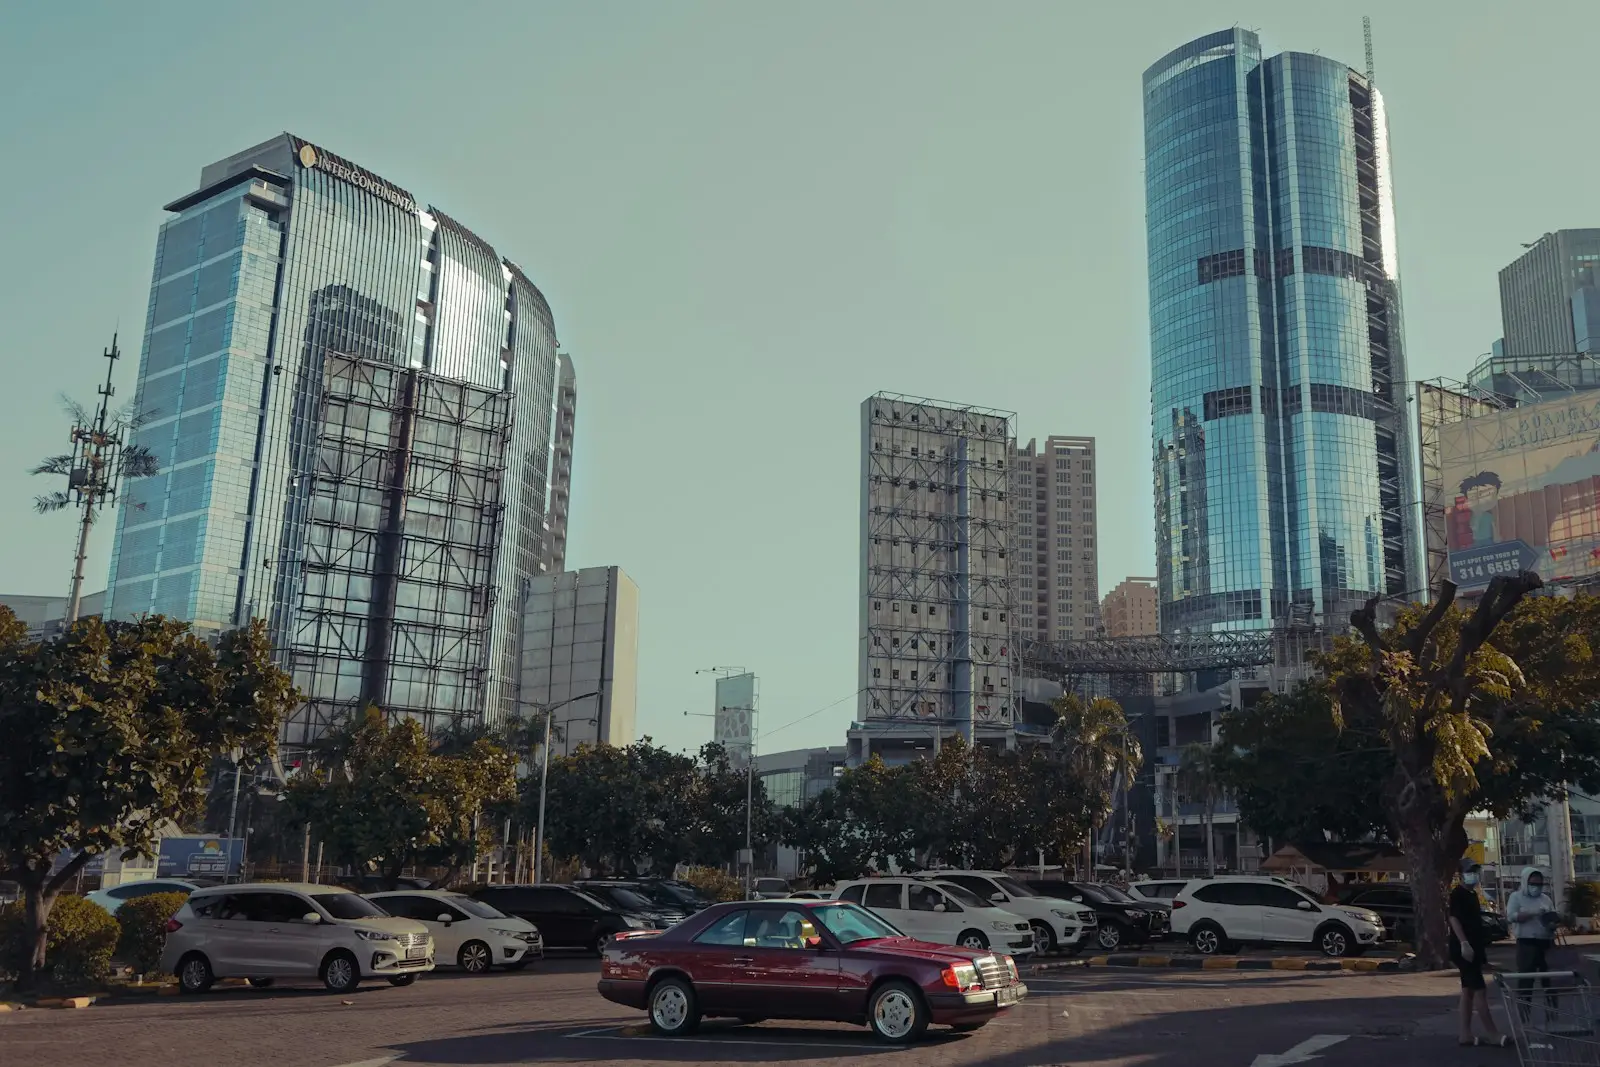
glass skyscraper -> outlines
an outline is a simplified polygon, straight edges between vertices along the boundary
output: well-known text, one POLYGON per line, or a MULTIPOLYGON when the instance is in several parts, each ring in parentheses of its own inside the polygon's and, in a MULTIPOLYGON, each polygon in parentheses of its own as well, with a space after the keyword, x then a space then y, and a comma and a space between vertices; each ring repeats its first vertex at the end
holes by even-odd
POLYGON ((210 632, 265 618, 284 664, 308 699, 285 739, 300 744, 365 703, 420 718, 432 729, 459 718, 495 717, 515 706, 520 600, 530 581, 564 556, 565 494, 556 492, 558 353, 551 310, 536 286, 488 243, 434 207, 421 208, 409 192, 317 146, 286 134, 203 168, 198 190, 171 203, 158 239, 136 402, 146 418, 135 439, 159 459, 161 475, 131 484, 119 517, 105 611, 114 618, 163 613, 210 632))
POLYGON ((1362 74, 1319 54, 1285 53, 1263 59, 1257 34, 1236 28, 1202 37, 1167 54, 1143 77, 1158 586, 1162 631, 1257 628, 1284 622, 1337 621, 1374 593, 1418 595, 1421 569, 1408 419, 1389 157, 1382 98, 1362 74))

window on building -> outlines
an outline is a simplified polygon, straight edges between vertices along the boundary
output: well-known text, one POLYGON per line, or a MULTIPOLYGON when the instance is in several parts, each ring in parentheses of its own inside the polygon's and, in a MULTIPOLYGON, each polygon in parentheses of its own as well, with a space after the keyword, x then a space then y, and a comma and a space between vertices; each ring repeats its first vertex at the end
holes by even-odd
POLYGON ((872 675, 875 679, 881 677, 881 668, 874 667, 872 670, 872 675))
POLYGON ((897 668, 891 671, 891 678, 894 680, 898 680, 900 676, 900 672, 897 668))

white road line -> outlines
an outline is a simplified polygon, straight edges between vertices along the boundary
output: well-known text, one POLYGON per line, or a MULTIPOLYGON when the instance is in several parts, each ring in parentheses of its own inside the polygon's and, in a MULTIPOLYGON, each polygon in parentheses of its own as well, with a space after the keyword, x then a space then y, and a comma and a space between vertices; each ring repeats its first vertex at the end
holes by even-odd
POLYGON ((398 1055, 387 1056, 360 1061, 339 1065, 336 1067, 385 1067, 396 1059, 398 1055))
POLYGON ((1348 1035, 1316 1035, 1301 1042, 1292 1048, 1281 1054, 1264 1054, 1256 1057, 1251 1067, 1284 1067, 1311 1061, 1322 1051, 1348 1039, 1348 1035))
POLYGON ((574 1039, 630 1041, 645 1040, 669 1041, 675 1046, 687 1043, 697 1043, 705 1045, 740 1045, 775 1048, 869 1049, 880 1052, 900 1052, 908 1049, 877 1044, 834 1042, 797 1042, 779 1038, 763 1041, 698 1037, 663 1038, 658 1036, 642 1035, 633 1036, 617 1033, 623 1026, 566 1033, 565 1038, 574 1039))

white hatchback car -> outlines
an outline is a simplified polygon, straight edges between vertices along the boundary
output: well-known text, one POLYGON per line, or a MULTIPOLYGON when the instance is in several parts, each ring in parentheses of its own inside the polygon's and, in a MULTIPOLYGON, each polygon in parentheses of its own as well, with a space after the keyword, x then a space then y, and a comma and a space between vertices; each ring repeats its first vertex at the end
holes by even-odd
POLYGON ((836 889, 836 898, 864 906, 912 938, 937 944, 947 944, 980 951, 994 950, 1015 956, 1029 955, 1035 950, 1032 928, 1027 919, 994 906, 954 883, 913 878, 885 877, 840 884, 836 889))
POLYGON ((247 883, 196 890, 168 924, 161 970, 177 975, 182 993, 202 993, 219 977, 245 978, 258 987, 270 986, 277 979, 318 978, 333 993, 349 992, 364 978, 385 978, 395 985, 407 985, 434 967, 432 938, 420 922, 390 916, 379 907, 352 891, 332 886, 291 883, 247 883))
POLYGON ((1188 938, 1196 952, 1206 956, 1227 951, 1235 943, 1292 944, 1314 945, 1323 955, 1331 957, 1358 956, 1384 938, 1382 918, 1367 909, 1322 903, 1303 887, 1278 879, 1236 876, 1193 880, 1172 900, 1172 932, 1188 938))
POLYGON ((433 936, 437 959, 446 963, 452 962, 470 974, 486 973, 492 966, 502 966, 509 970, 522 970, 531 960, 543 958, 543 942, 538 928, 526 920, 506 915, 492 906, 459 893, 437 890, 399 890, 368 894, 368 898, 392 915, 421 922, 433 936))
POLYGON ((1002 872, 981 870, 936 870, 917 873, 916 877, 921 880, 953 883, 1007 911, 1015 913, 1028 921, 1033 929, 1035 952, 1041 955, 1059 949, 1069 954, 1078 953, 1095 933, 1098 926, 1097 914, 1086 905, 1040 894, 1002 872))

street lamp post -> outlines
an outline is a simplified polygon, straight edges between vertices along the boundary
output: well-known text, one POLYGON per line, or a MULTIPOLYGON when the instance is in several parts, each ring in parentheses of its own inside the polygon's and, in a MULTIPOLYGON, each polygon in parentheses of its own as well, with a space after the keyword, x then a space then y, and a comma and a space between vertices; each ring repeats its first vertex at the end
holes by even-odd
POLYGON ((542 884, 542 853, 545 840, 544 834, 545 822, 546 796, 551 730, 551 721, 555 710, 580 700, 601 695, 601 692, 597 690, 572 697, 544 708, 545 717, 538 818, 534 857, 534 884, 542 884))

